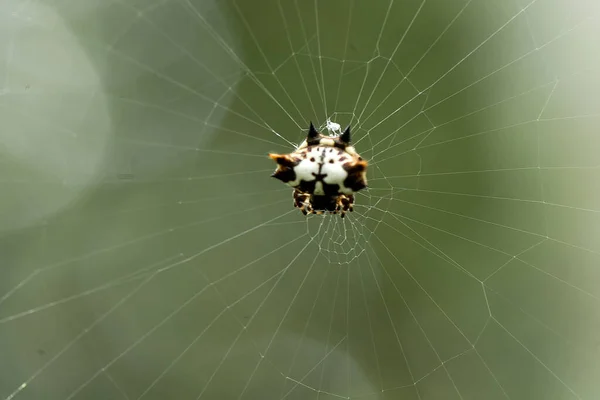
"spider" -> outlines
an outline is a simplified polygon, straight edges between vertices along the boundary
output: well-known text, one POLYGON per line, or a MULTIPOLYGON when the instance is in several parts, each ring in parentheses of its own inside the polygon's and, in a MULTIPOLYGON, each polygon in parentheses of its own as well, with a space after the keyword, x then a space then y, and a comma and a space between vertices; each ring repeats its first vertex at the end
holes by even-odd
POLYGON ((311 121, 307 137, 294 151, 288 154, 268 154, 277 164, 277 168, 271 176, 294 188, 293 194, 294 206, 300 209, 304 215, 329 213, 338 214, 343 218, 348 211, 353 211, 355 193, 367 187, 366 173, 368 163, 355 150, 350 144, 350 129, 349 125, 341 135, 333 137, 323 135, 317 131, 311 121))

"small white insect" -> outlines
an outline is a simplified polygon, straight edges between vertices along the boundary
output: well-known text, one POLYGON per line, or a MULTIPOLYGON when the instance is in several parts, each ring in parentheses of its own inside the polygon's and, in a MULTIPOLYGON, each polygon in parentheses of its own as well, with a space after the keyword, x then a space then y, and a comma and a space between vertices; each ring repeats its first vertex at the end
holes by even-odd
POLYGON ((326 129, 330 132, 330 136, 339 135, 341 135, 341 125, 332 121, 328 118, 326 122, 326 129))

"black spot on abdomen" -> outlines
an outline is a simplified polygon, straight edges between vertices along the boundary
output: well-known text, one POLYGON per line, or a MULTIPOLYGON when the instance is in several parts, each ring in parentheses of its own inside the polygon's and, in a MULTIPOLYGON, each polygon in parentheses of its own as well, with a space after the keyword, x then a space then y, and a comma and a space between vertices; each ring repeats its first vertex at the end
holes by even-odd
POLYGON ((296 180, 296 174, 293 168, 286 167, 276 171, 272 176, 273 177, 285 183, 287 183, 296 180))
POLYGON ((298 186, 296 186, 297 189, 305 193, 310 193, 310 194, 314 193, 314 192, 316 185, 316 181, 308 181, 301 180, 298 186))
POLYGON ((321 211, 326 211, 333 212, 336 208, 336 204, 337 196, 319 195, 313 195, 311 201, 312 206, 314 210, 321 211))

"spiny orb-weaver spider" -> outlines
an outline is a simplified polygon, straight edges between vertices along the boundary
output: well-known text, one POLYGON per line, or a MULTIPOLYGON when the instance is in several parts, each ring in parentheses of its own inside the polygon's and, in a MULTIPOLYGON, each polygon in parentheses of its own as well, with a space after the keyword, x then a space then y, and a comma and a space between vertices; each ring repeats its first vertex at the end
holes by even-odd
POLYGON ((300 209, 304 215, 311 214, 321 214, 327 212, 344 216, 347 211, 353 211, 355 193, 367 187, 366 173, 368 164, 355 150, 350 144, 350 126, 341 135, 333 137, 323 135, 317 131, 311 121, 307 137, 294 151, 288 154, 268 154, 277 164, 277 168, 271 176, 294 188, 293 196, 294 206, 300 209))

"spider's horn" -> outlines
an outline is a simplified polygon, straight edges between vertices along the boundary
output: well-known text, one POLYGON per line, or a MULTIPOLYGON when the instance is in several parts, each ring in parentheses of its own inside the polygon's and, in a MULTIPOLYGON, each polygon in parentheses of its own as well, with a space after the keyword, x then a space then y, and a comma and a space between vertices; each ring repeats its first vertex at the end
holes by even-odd
POLYGON ((270 176, 286 183, 287 183, 296 179, 294 168, 298 163, 298 161, 295 161, 290 155, 274 154, 272 153, 268 156, 275 161, 278 165, 277 170, 270 176))
POLYGON ((340 140, 345 143, 348 144, 350 144, 351 137, 350 134, 350 126, 348 126, 345 131, 344 131, 340 137, 340 140))
POLYGON ((348 175, 344 182, 345 186, 351 189, 355 192, 357 192, 363 189, 367 188, 367 184, 366 171, 368 164, 366 160, 362 160, 346 168, 348 175))
POLYGON ((286 155, 270 153, 269 157, 273 160, 279 165, 283 166, 284 167, 292 167, 296 166, 294 161, 289 155, 285 154, 286 155))
POLYGON ((309 132, 308 133, 307 137, 309 140, 312 139, 317 139, 319 136, 319 134, 315 128, 312 122, 310 122, 309 132))

